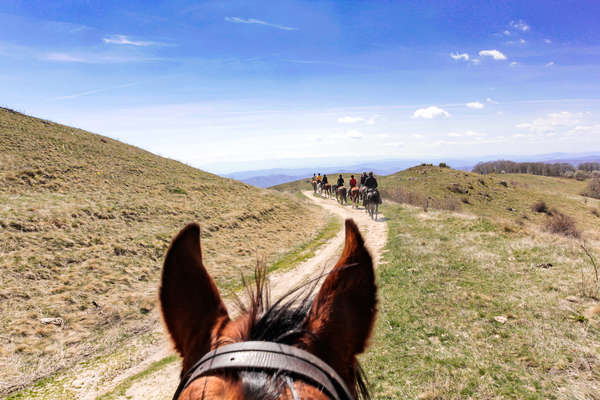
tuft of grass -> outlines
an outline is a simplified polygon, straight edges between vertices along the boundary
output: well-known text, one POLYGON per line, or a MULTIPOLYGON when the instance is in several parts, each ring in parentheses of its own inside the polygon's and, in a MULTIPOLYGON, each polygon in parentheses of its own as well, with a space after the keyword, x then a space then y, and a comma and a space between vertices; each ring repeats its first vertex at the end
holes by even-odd
POLYGON ((552 233, 558 234, 569 237, 578 238, 581 236, 581 232, 577 227, 574 219, 570 216, 566 215, 555 209, 552 209, 550 214, 545 224, 545 229, 552 233))
POLYGON ((531 206, 532 211, 539 213, 543 213, 548 214, 550 213, 549 209, 547 205, 544 201, 540 200, 536 202, 531 206))

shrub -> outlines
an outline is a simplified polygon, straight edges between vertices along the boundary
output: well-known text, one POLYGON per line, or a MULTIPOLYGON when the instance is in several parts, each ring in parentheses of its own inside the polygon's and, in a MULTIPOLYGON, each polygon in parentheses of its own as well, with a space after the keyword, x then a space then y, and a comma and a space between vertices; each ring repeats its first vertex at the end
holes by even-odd
POLYGON ((444 162, 440 162, 442 163, 439 163, 439 167, 442 168, 449 168, 451 167, 444 162))
POLYGON ((551 215, 546 222, 545 227, 549 232, 569 237, 579 238, 581 234, 577 228, 575 222, 571 217, 564 214, 556 210, 552 210, 551 215))
POLYGON ((550 214, 549 210, 545 202, 541 200, 533 204, 531 208, 534 212, 550 214))
POLYGON ((578 181, 582 181, 590 177, 590 175, 588 172, 581 170, 577 170, 574 175, 574 178, 578 181))
POLYGON ((582 194, 584 196, 600 199, 600 178, 595 178, 591 180, 590 181, 587 187, 582 194))

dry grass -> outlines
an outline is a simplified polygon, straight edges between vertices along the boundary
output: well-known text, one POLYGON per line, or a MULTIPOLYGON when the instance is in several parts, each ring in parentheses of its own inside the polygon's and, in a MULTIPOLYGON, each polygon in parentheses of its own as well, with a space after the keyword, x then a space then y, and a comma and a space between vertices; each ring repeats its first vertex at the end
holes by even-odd
POLYGON ((547 205, 544 201, 540 200, 533 204, 531 208, 533 212, 549 214, 549 209, 547 205))
POLYGON ((155 327, 158 322, 156 291, 163 257, 172 237, 188 222, 197 221, 201 223, 204 257, 207 267, 222 289, 234 288, 239 282, 240 272, 252 269, 259 255, 273 262, 288 250, 312 238, 327 221, 319 210, 293 196, 262 190, 231 180, 221 178, 108 138, 0 109, 0 315, 0 393, 16 385, 26 384, 80 359, 112 348, 126 337, 155 327), (43 324, 39 321, 47 317, 62 318, 62 325, 43 324))
POLYGON ((566 215, 555 209, 550 211, 550 214, 545 224, 545 229, 552 233, 559 234, 565 236, 577 238, 581 237, 581 232, 577 227, 575 221, 572 217, 566 215))
POLYGON ((468 198, 463 198, 459 200, 449 196, 432 197, 422 193, 407 190, 401 187, 391 189, 382 189, 382 194, 383 198, 390 199, 395 202, 400 203, 409 204, 414 206, 421 207, 426 211, 430 209, 457 211, 461 209, 461 202, 465 204, 470 204, 468 198))

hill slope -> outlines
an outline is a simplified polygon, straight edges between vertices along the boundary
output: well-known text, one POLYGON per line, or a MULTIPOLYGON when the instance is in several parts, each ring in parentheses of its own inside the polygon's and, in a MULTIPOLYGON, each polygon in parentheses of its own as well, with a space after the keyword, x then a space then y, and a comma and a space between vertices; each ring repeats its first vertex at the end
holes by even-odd
POLYGON ((197 221, 201 223, 205 264, 222 288, 231 288, 238 284, 240 271, 250 272, 259 256, 272 261, 297 244, 310 239, 325 222, 322 212, 294 197, 259 189, 228 179, 224 179, 105 137, 6 110, 0 109, 0 315, 0 393, 19 384, 24 384, 74 362, 78 358, 112 347, 123 337, 149 329, 159 323, 156 302, 157 287, 163 258, 172 237, 188 222, 197 221), (44 325, 42 318, 58 318, 44 325))
MULTIPOLYGON (((600 211, 598 201, 580 195, 588 183, 565 178, 548 177, 523 174, 495 174, 485 175, 429 165, 420 165, 386 176, 378 176, 379 187, 385 199, 401 203, 460 211, 501 220, 522 224, 528 221, 538 224, 543 223, 547 215, 535 212, 531 208, 536 201, 546 201, 548 208, 555 208, 562 212, 575 218, 580 228, 595 233, 600 219, 594 214, 600 211)), ((303 190, 311 190, 311 178, 306 178, 275 186, 272 188, 283 192, 294 193, 303 190)), ((347 181, 351 173, 343 173, 343 178, 347 181)), ((339 174, 335 173, 330 175, 331 182, 339 174)))

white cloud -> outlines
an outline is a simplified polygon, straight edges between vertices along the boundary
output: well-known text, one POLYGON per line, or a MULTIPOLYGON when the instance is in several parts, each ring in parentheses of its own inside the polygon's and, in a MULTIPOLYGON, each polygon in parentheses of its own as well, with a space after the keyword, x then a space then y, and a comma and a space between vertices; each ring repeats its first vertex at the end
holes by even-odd
POLYGON ((348 138, 356 140, 362 139, 364 136, 360 131, 356 130, 349 130, 351 131, 347 131, 345 136, 348 138))
POLYGON ((451 137, 480 137, 485 136, 484 134, 470 130, 468 130, 464 132, 452 132, 448 133, 448 136, 451 137))
POLYGON ((545 67, 550 67, 554 65, 555 65, 554 61, 552 61, 547 63, 546 62, 545 67))
POLYGON ((67 62, 86 63, 90 61, 84 57, 78 56, 70 54, 64 53, 50 53, 45 56, 45 58, 50 61, 67 62))
POLYGON ((486 102, 490 103, 491 104, 498 104, 498 102, 488 97, 486 100, 486 102))
POLYGON ((474 101, 476 102, 472 102, 466 103, 466 105, 467 107, 473 109, 482 109, 484 108, 484 104, 474 101))
POLYGON ((83 53, 79 54, 65 53, 48 53, 39 55, 39 58, 47 61, 58 62, 83 63, 86 64, 102 64, 125 63, 133 63, 146 62, 159 61, 162 59, 155 57, 123 56, 118 56, 107 54, 83 53))
POLYGON ((522 44, 525 44, 527 42, 525 40, 521 38, 520 40, 519 38, 519 42, 522 44))
POLYGON ((525 23, 525 21, 521 20, 517 21, 510 21, 509 25, 511 28, 525 32, 529 31, 530 30, 530 26, 525 23))
POLYGON ((243 19, 238 17, 225 17, 225 21, 233 23, 251 24, 255 24, 267 26, 275 28, 282 30, 291 31, 298 30, 298 28, 275 24, 270 23, 260 20, 252 18, 247 19, 243 19))
POLYGON ((436 106, 430 106, 430 107, 418 109, 415 111, 412 117, 413 119, 420 118, 427 119, 431 119, 439 117, 450 117, 450 114, 446 111, 436 106))
POLYGON ((511 35, 511 32, 509 30, 505 30, 503 33, 504 35, 509 36, 511 35))
POLYGON ((515 61, 512 62, 508 65, 512 67, 513 67, 517 65, 518 63, 515 61))
POLYGON ((64 100, 76 98, 95 94, 99 93, 113 90, 118 89, 130 87, 135 85, 138 83, 130 83, 126 84, 115 86, 104 88, 91 90, 68 95, 58 96, 60 97, 55 97, 51 100, 64 100))
POLYGON ((491 57, 495 60, 506 60, 507 58, 504 54, 497 50, 493 49, 494 50, 481 50, 479 53, 480 56, 487 56, 491 57))
POLYGON ((417 139, 421 139, 424 138, 424 135, 420 134, 412 134, 412 138, 413 137, 417 139))
POLYGON ((337 119, 338 124, 339 123, 350 124, 364 121, 364 118, 360 117, 355 117, 345 116, 337 119))
POLYGON ((377 116, 374 116, 369 118, 359 117, 346 116, 342 117, 339 117, 337 120, 338 123, 346 124, 363 123, 367 124, 368 125, 374 125, 376 120, 377 116))
POLYGON ((544 41, 546 44, 550 44, 553 42, 549 39, 544 39, 544 41))
POLYGON ((477 65, 481 62, 480 61, 479 59, 473 59, 471 60, 472 64, 477 65))
POLYGON ((529 123, 525 123, 517 124, 516 127, 520 129, 525 129, 537 133, 550 133, 555 131, 560 128, 568 128, 577 126, 580 122, 584 115, 583 113, 576 113, 565 111, 562 112, 550 113, 544 117, 535 119, 535 120, 529 123))
POLYGON ((104 38, 103 37, 103 41, 108 44, 128 45, 145 47, 150 46, 165 46, 165 43, 149 41, 138 41, 129 39, 126 35, 117 34, 119 35, 111 35, 104 38))
POLYGON ((470 58, 470 56, 466 53, 459 54, 458 52, 454 53, 451 53, 450 56, 455 60, 461 60, 468 61, 470 58))

